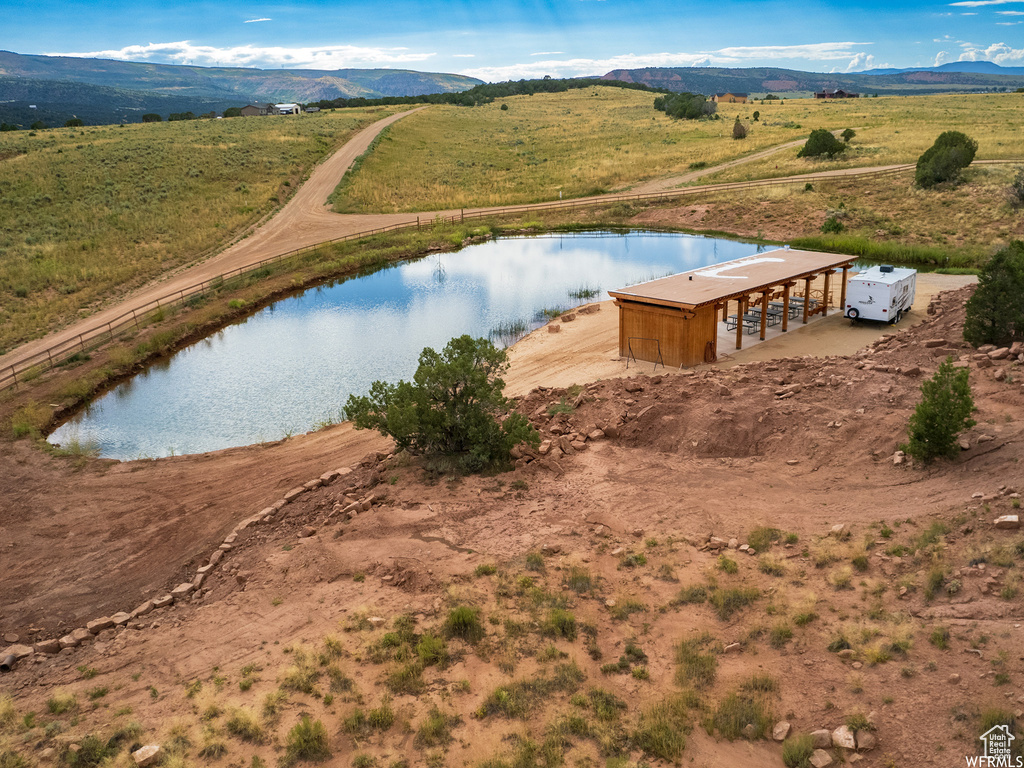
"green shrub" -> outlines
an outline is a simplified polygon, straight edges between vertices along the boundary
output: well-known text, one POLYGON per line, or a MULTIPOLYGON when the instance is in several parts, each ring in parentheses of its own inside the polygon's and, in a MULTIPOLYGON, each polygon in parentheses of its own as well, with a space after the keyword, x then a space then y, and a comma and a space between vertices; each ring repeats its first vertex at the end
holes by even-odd
POLYGON ((813 130, 803 148, 798 152, 797 157, 817 157, 824 156, 831 158, 845 151, 847 145, 840 141, 828 130, 823 128, 813 130))
POLYGON ((320 720, 312 720, 309 715, 303 715, 300 721, 289 730, 286 739, 286 762, 293 763, 298 760, 321 761, 326 760, 331 754, 329 746, 326 728, 320 720))
POLYGON ((89 733, 79 741, 79 748, 77 752, 67 752, 67 763, 73 768, 94 768, 109 757, 113 757, 117 750, 116 745, 89 733))
POLYGON ((437 665, 443 668, 447 665, 449 658, 446 642, 443 637, 436 636, 429 633, 424 633, 420 638, 416 646, 416 652, 421 664, 425 666, 437 665))
POLYGON ((447 715, 434 705, 418 729, 414 741, 415 746, 420 747, 442 746, 452 741, 451 730, 462 721, 457 715, 447 715))
POLYGON ((48 699, 46 703, 48 711, 52 714, 57 715, 63 714, 76 708, 78 704, 75 695, 69 692, 57 691, 48 699))
POLYGON ((593 580, 588 570, 584 568, 576 566, 572 566, 567 574, 565 582, 566 587, 578 593, 582 593, 590 591, 593 587, 593 580))
POLYGON ((784 741, 782 749, 782 757, 784 765, 788 768, 809 768, 810 764, 809 760, 814 751, 813 741, 809 734, 800 734, 789 737, 784 741))
POLYGON ((469 606, 462 605, 454 608, 450 611, 444 625, 445 632, 450 637, 458 637, 472 644, 479 642, 485 636, 485 631, 480 619, 480 610, 469 606))
POLYGON ((390 729, 395 720, 395 713, 390 703, 390 699, 385 696, 380 706, 367 712, 366 721, 370 727, 379 731, 384 731, 390 729))
POLYGON ((680 604, 699 604, 707 601, 708 591, 703 585, 692 585, 681 588, 674 601, 680 604))
POLYGON ((422 676, 423 666, 417 661, 397 667, 387 674, 384 682, 388 689, 397 694, 415 694, 421 692, 425 686, 422 676))
POLYGON ((963 338, 976 347, 985 344, 1007 345, 1024 337, 1024 308, 1020 299, 1024 292, 1024 241, 1015 240, 993 255, 986 263, 979 274, 977 286, 965 306, 965 316, 963 328, 963 338))
POLYGON ((760 590, 754 587, 737 587, 726 589, 715 589, 710 596, 710 601, 721 620, 728 620, 736 613, 753 602, 760 597, 760 590))
POLYGON ((743 728, 748 724, 754 725, 754 738, 760 738, 774 722, 774 714, 765 694, 758 691, 736 691, 728 694, 718 705, 710 717, 709 722, 712 730, 717 730, 719 734, 731 742, 743 735, 743 728))
POLYGON ((771 547, 773 543, 778 542, 782 536, 782 532, 777 528, 765 526, 758 526, 749 532, 747 538, 747 544, 759 553, 765 552, 771 547))
POLYGON ((264 738, 264 732, 257 716, 251 708, 241 707, 232 710, 225 724, 226 731, 231 734, 245 741, 253 743, 261 743, 264 738))
POLYGON ((929 188, 944 182, 957 180, 962 170, 970 165, 974 158, 978 148, 978 143, 959 131, 948 131, 941 134, 932 146, 919 157, 916 167, 915 180, 918 185, 924 188, 929 188))
POLYGON ((718 569, 728 574, 734 574, 738 573, 738 565, 736 561, 728 557, 724 554, 720 554, 716 564, 718 569))
POLYGON ((769 642, 772 647, 778 649, 784 647, 787 642, 793 638, 793 631, 788 623, 783 622, 773 626, 769 633, 769 642))
POLYGON ((667 697, 651 706, 642 713, 632 740, 635 746, 647 754, 669 762, 678 763, 686 745, 686 734, 689 730, 687 699, 681 695, 676 694, 667 697))
POLYGON ((958 434, 976 423, 971 417, 974 406, 966 368, 954 369, 951 356, 939 366, 934 376, 924 382, 921 387, 922 397, 908 423, 909 440, 904 448, 908 454, 921 461, 928 462, 937 457, 951 458, 959 453, 960 449, 957 441, 958 434))
POLYGON ((571 641, 576 639, 577 633, 576 621, 574 616, 571 612, 556 608, 551 610, 542 625, 542 634, 555 637, 561 637, 571 641))
POLYGON ((949 628, 944 626, 940 626, 933 629, 929 636, 929 642, 934 646, 940 650, 947 650, 949 646, 949 642, 951 638, 951 633, 949 628))
POLYGON ((521 442, 539 446, 539 434, 523 415, 510 411, 511 403, 503 394, 504 382, 500 375, 508 368, 507 353, 486 339, 475 339, 465 335, 452 339, 440 353, 428 347, 423 350, 412 383, 403 381, 393 385, 383 381, 374 381, 367 396, 350 396, 344 409, 357 429, 373 428, 394 439, 397 449, 452 461, 463 470, 473 472, 508 461, 512 447, 521 442))
POLYGON ((823 223, 821 227, 821 232, 827 234, 841 234, 845 229, 845 224, 835 216, 828 216, 823 223))
POLYGON ((678 666, 676 676, 676 682, 680 685, 691 685, 697 688, 707 688, 714 684, 717 672, 717 656, 712 652, 704 651, 714 643, 714 638, 707 632, 695 638, 681 641, 676 649, 676 661, 678 666))

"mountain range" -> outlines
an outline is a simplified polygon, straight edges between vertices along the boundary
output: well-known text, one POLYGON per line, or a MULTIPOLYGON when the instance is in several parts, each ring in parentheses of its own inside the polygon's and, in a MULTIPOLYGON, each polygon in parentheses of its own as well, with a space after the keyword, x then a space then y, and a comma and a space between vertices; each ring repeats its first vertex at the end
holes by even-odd
POLYGON ((812 92, 841 89, 869 95, 907 95, 936 93, 1011 90, 1024 86, 1024 68, 1004 68, 990 62, 961 62, 934 68, 866 73, 817 73, 775 68, 732 68, 698 67, 621 69, 607 73, 602 78, 635 82, 679 92, 710 94, 732 92, 755 94, 771 93, 782 96, 805 96, 812 92))

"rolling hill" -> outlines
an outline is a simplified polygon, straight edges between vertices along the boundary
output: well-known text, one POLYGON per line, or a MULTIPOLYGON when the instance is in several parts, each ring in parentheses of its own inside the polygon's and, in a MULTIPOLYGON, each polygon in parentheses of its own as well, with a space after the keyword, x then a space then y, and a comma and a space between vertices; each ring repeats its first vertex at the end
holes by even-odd
POLYGON ((217 68, 141 63, 88 58, 29 55, 0 51, 0 120, 23 124, 27 116, 56 125, 75 115, 92 124, 140 120, 143 113, 153 112, 166 116, 171 112, 206 112, 249 103, 288 102, 304 103, 341 97, 368 97, 401 96, 464 91, 483 81, 461 75, 390 69, 292 70, 267 70, 240 68, 217 68))
MULTIPOLYGON (((986 62, 986 71, 952 71, 942 68, 896 72, 888 74, 844 73, 815 73, 775 68, 728 68, 706 67, 619 69, 605 74, 603 79, 642 83, 653 87, 707 94, 733 92, 803 96, 815 91, 841 89, 867 94, 898 95, 999 90, 1013 90, 1024 85, 1024 73, 1015 73, 1016 68, 1004 71, 997 65, 986 62), (992 73, 991 67, 1001 70, 999 74, 992 73)), ((977 69, 979 62, 967 62, 977 69)))

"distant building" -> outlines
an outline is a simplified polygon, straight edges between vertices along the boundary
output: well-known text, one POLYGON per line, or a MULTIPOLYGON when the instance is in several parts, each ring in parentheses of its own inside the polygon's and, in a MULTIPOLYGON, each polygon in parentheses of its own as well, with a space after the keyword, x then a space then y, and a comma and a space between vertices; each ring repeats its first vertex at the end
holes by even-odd
POLYGON ((273 104, 275 114, 282 115, 299 114, 301 110, 298 104, 292 103, 273 104))
POLYGON ((320 111, 320 108, 316 106, 308 106, 305 108, 305 112, 310 113, 315 113, 320 111))
POLYGON ((258 105, 248 105, 240 109, 240 114, 243 116, 259 116, 267 114, 267 105, 260 106, 258 105))
POLYGON ((748 93, 722 93, 720 94, 716 94, 711 97, 711 101, 718 103, 734 103, 745 104, 748 100, 748 93))
POLYGON ((860 94, 859 93, 849 92, 839 89, 840 90, 832 91, 825 90, 815 93, 815 99, 836 99, 859 98, 860 94))

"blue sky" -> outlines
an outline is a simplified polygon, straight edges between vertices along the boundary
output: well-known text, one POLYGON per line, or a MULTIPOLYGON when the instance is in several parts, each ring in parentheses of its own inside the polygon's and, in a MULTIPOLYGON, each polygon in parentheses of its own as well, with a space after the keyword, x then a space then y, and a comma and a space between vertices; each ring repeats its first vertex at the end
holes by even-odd
POLYGON ((611 69, 650 66, 775 66, 823 72, 934 65, 959 60, 991 60, 1006 66, 1024 66, 1024 0, 962 0, 958 2, 924 2, 920 0, 852 0, 848 2, 721 0, 444 0, 395 0, 387 4, 365 0, 296 0, 249 4, 207 0, 173 6, 165 0, 5 0, 0 48, 21 53, 88 56, 177 64, 323 69, 385 67, 461 73, 492 81, 529 77, 603 74, 611 69))

